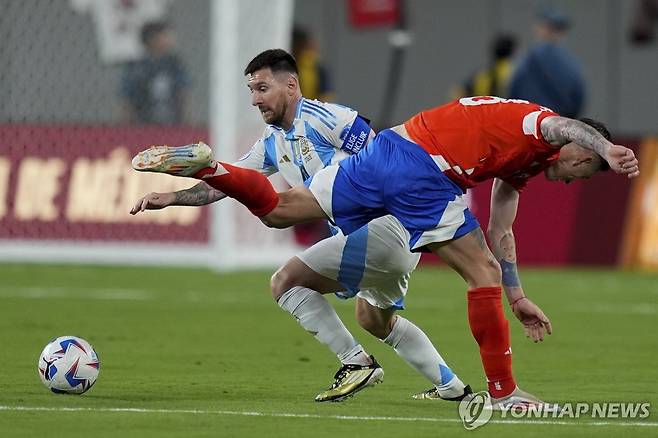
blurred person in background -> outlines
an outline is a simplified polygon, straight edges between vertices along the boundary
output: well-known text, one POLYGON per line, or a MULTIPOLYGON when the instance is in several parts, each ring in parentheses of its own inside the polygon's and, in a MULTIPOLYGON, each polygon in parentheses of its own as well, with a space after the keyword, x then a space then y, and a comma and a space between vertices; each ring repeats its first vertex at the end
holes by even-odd
POLYGON ((453 99, 470 96, 483 95, 489 95, 503 97, 507 97, 508 93, 508 86, 512 71, 513 65, 513 58, 518 45, 516 36, 509 34, 498 34, 491 43, 490 52, 490 61, 488 67, 471 76, 461 84, 457 86, 450 92, 453 99))
POLYGON ((184 121, 185 106, 187 90, 190 82, 186 67, 175 52, 175 36, 169 24, 163 21, 146 23, 141 32, 141 38, 146 50, 146 55, 143 59, 126 64, 122 75, 120 92, 123 99, 126 119, 132 123, 171 124, 178 124, 184 121))
POLYGON ((335 94, 332 85, 331 79, 327 69, 320 61, 320 55, 317 42, 313 36, 305 29, 296 25, 293 30, 292 39, 292 54, 297 63, 302 94, 307 98, 328 102, 334 100, 335 94))
POLYGON ((630 37, 632 43, 636 45, 646 45, 652 42, 655 37, 656 22, 658 21, 658 0, 637 0, 636 3, 635 12, 631 22, 630 37))
POLYGON ((563 39, 570 26, 569 18, 558 11, 546 9, 538 15, 535 27, 535 32, 538 42, 529 49, 527 53, 520 61, 512 75, 509 91, 509 97, 522 99, 534 102, 549 108, 565 117, 576 118, 582 113, 585 97, 585 86, 579 63, 563 44, 563 39))

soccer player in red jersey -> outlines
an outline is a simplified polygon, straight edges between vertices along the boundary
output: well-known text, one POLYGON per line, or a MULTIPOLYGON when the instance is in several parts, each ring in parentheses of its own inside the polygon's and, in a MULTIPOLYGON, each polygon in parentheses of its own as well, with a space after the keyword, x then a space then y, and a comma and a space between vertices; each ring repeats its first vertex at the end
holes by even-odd
POLYGON ((609 168, 632 179, 639 175, 638 162, 630 148, 610 143, 610 135, 603 125, 590 119, 575 120, 561 117, 549 109, 526 101, 486 96, 465 98, 419 113, 402 125, 383 131, 361 152, 317 173, 308 187, 299 187, 277 194, 264 176, 252 170, 235 171, 216 161, 199 162, 198 157, 181 158, 179 154, 161 154, 152 162, 136 159, 139 170, 165 172, 172 168, 179 174, 181 166, 188 166, 185 173, 196 177, 248 206, 269 227, 284 228, 309 219, 329 218, 347 235, 376 217, 392 213, 410 233, 409 245, 412 251, 432 251, 460 274, 468 285, 468 320, 473 335, 478 344, 494 408, 541 405, 541 401, 517 387, 512 371, 509 325, 503 313, 501 296, 503 289, 515 315, 523 325, 527 335, 537 342, 552 331, 551 323, 542 310, 526 296, 517 273, 515 242, 512 226, 517 212, 519 197, 529 178, 543 172, 548 180, 568 183, 576 179, 586 179, 609 168), (469 187, 494 178, 488 233, 492 249, 488 247, 479 224, 468 208, 463 196, 469 187))

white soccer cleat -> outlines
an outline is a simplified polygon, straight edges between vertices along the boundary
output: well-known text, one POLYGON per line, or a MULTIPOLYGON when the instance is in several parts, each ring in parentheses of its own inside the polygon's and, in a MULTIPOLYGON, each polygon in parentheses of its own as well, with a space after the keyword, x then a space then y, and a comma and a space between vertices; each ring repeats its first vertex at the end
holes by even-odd
POLYGON ((212 155, 212 151, 209 146, 202 142, 178 147, 162 146, 152 146, 145 150, 138 153, 132 160, 132 166, 136 171, 165 173, 177 176, 192 176, 202 169, 206 168, 211 166, 212 155))
POLYGON ((496 399, 492 397, 491 400, 492 404, 491 409, 498 411, 505 411, 514 410, 525 411, 529 409, 534 409, 548 412, 556 409, 556 405, 546 403, 531 394, 524 391, 516 387, 514 391, 508 396, 496 399))

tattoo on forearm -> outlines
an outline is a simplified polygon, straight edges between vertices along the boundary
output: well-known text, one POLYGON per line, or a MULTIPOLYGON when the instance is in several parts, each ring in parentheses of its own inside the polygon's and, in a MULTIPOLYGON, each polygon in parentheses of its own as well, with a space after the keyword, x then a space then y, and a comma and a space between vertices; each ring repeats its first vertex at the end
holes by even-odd
POLYGON ((521 285, 517 270, 515 243, 513 233, 507 231, 494 246, 494 250, 501 266, 503 287, 520 287, 521 285))
POLYGON ((521 285, 517 270, 516 263, 510 262, 504 259, 500 259, 499 263, 500 263, 502 274, 502 282, 505 287, 518 287, 521 285))
POLYGON ((603 157, 610 143, 596 130, 596 129, 580 121, 562 117, 549 117, 541 125, 541 130, 545 140, 552 144, 561 146, 570 142, 574 142, 583 147, 591 150, 603 157))
POLYGON ((500 252, 499 256, 513 263, 516 263, 516 256, 515 241, 514 236, 512 232, 506 232, 500 239, 499 244, 500 252))
POLYGON ((175 192, 174 191, 175 199, 174 203, 177 205, 188 206, 199 206, 209 204, 223 198, 225 196, 222 192, 211 187, 204 182, 202 182, 190 188, 175 192))

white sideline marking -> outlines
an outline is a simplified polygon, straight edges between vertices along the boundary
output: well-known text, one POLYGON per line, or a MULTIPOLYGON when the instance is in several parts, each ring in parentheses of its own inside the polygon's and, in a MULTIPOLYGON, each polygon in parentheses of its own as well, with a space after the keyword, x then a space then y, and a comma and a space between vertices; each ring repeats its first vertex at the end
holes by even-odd
MULTIPOLYGON (((26 411, 30 412, 41 411, 49 412, 53 411, 60 412, 99 412, 122 413, 155 413, 178 414, 213 415, 248 416, 258 417, 301 418, 336 420, 371 421, 402 421, 411 422, 415 421, 443 423, 461 423, 461 419, 421 417, 360 416, 330 415, 287 413, 275 413, 248 411, 206 410, 145 409, 141 408, 94 408, 72 407, 50 407, 6 406, 0 405, 0 411, 26 411)), ((491 420, 491 424, 555 425, 576 426, 619 426, 658 427, 658 422, 600 421, 593 422, 566 421, 534 420, 491 420)))
POLYGON ((155 293, 146 290, 134 289, 111 289, 107 288, 95 289, 91 288, 87 289, 68 288, 58 287, 9 287, 5 286, 0 288, 0 297, 5 298, 39 299, 46 298, 71 298, 93 300, 121 300, 138 301, 151 300, 155 299, 155 293))

